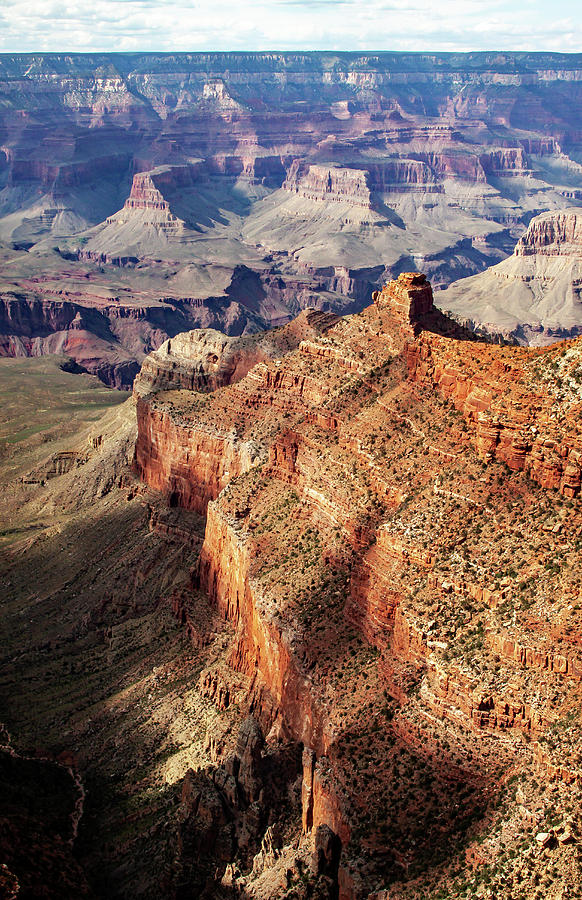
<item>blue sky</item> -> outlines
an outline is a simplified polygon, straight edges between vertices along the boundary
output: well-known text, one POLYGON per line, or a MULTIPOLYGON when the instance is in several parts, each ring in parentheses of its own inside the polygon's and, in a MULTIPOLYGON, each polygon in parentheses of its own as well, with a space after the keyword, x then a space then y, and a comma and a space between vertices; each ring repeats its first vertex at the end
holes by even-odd
POLYGON ((0 52, 53 51, 173 50, 177 51, 299 49, 352 50, 461 50, 484 49, 547 50, 582 53, 582 7, 579 0, 443 0, 259 0, 245 3, 239 0, 93 0, 0 0, 0 52))

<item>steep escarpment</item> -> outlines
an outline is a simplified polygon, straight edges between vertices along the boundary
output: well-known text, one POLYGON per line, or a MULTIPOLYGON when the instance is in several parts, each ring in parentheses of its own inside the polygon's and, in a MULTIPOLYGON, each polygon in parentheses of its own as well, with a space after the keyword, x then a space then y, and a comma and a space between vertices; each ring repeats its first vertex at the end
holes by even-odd
POLYGON ((290 634, 281 634, 281 629, 273 619, 270 599, 252 579, 251 572, 254 548, 240 532, 236 519, 230 521, 222 510, 216 511, 210 506, 204 545, 200 563, 200 585, 212 598, 222 615, 234 624, 237 631, 236 641, 231 651, 231 659, 236 669, 253 678, 260 677, 254 687, 257 692, 256 711, 269 726, 278 719, 281 725, 293 735, 294 739, 321 750, 325 745, 322 731, 324 716, 313 695, 309 681, 291 653, 290 634), (269 671, 268 683, 264 678, 269 671))
POLYGON ((428 193, 439 193, 444 191, 444 186, 439 183, 439 178, 448 173, 447 165, 440 154, 426 155, 419 159, 388 159, 384 161, 362 160, 346 168, 331 162, 327 165, 310 163, 296 159, 289 169, 282 188, 307 200, 344 203, 370 210, 381 204, 381 194, 417 192, 428 193))
POLYGON ((264 357, 256 343, 243 339, 231 338, 213 329, 188 332, 166 342, 145 360, 134 386, 137 393, 144 395, 166 389, 211 390, 238 381, 258 362, 264 357))
POLYGON ((194 194, 201 163, 188 165, 170 165, 160 166, 134 175, 130 192, 121 210, 109 216, 103 224, 87 241, 79 252, 79 258, 89 260, 113 258, 115 254, 123 258, 136 260, 163 250, 167 243, 188 241, 189 225, 195 225, 195 220, 187 223, 182 216, 188 217, 188 198, 194 194))
MULTIPOLYGON (((138 363, 135 355, 123 339, 114 334, 107 310, 91 309, 69 301, 6 294, 0 298, 0 355, 8 357, 31 357, 52 354, 69 356, 83 369, 98 376, 104 383, 122 389, 129 387, 138 370, 138 363)), ((153 334, 155 327, 154 322, 144 323, 143 311, 131 310, 126 317, 125 328, 115 330, 122 332, 134 331, 134 342, 139 342, 139 332, 144 330, 143 325, 153 334), (131 329, 126 319, 139 319, 142 311, 142 321, 131 329)), ((118 311, 112 309, 112 316, 117 317, 118 311)))
POLYGON ((124 205, 124 209, 141 209, 158 210, 164 212, 169 212, 169 202, 165 199, 164 194, 174 196, 181 191, 192 187, 200 167, 192 164, 187 166, 160 166, 152 170, 134 175, 131 191, 129 197, 124 205))
POLYGON ((144 357, 171 337, 182 333, 192 326, 213 327, 218 326, 237 334, 247 330, 255 331, 263 319, 226 294, 203 301, 196 297, 168 297, 149 290, 132 292, 125 285, 115 292, 110 284, 93 280, 87 273, 78 275, 68 269, 53 276, 27 278, 24 292, 9 290, 0 293, 0 355, 10 357, 38 356, 52 354, 66 354, 82 367, 109 385, 124 389, 130 387, 144 357))
POLYGON ((291 167, 282 188, 288 191, 293 192, 308 200, 324 200, 347 203, 369 209, 371 208, 371 196, 366 172, 362 170, 330 166, 308 164, 295 161, 291 167))
MULTIPOLYGON (((251 442, 239 442, 235 435, 217 430, 192 427, 184 423, 176 422, 162 410, 157 409, 150 403, 138 400, 139 437, 136 446, 136 467, 140 475, 155 489, 167 491, 169 506, 180 506, 204 513, 209 500, 215 498, 232 477, 239 475, 260 461, 259 449, 251 442)), ((168 391, 163 400, 172 407, 172 394, 168 391)))
POLYGON ((523 176, 531 173, 531 169, 529 160, 523 146, 514 148, 496 148, 481 156, 480 161, 486 175, 501 176, 523 176))
POLYGON ((305 343, 305 339, 323 335, 338 320, 335 316, 308 309, 289 325, 261 336, 233 339, 214 331, 196 331, 187 333, 167 342, 147 360, 136 382, 137 412, 139 431, 136 447, 136 465, 139 473, 151 486, 167 492, 171 504, 204 512, 210 499, 214 499, 231 479, 263 461, 266 449, 260 440, 246 439, 243 421, 238 418, 232 420, 218 410, 222 403, 227 411, 231 394, 217 389, 230 385, 240 392, 245 404, 256 408, 268 401, 269 387, 277 397, 271 398, 269 416, 272 421, 282 407, 303 411, 317 389, 308 378, 281 380, 277 368, 281 362, 277 357, 305 343), (191 406, 182 407, 184 396, 189 396, 191 406), (211 402, 209 391, 216 391, 211 402))
POLYGON ((337 317, 329 313, 323 313, 313 309, 306 309, 288 326, 274 329, 268 333, 261 333, 234 338, 212 329, 200 330, 179 334, 146 358, 134 386, 137 394, 144 395, 170 389, 186 389, 200 392, 209 391, 240 381, 256 364, 279 357, 300 345, 304 340, 316 338, 337 322, 337 317))
MULTIPOLYGON (((381 888, 398 897, 412 897, 417 890, 464 896, 467 878, 476 890, 489 883, 500 897, 521 897, 557 859, 536 853, 538 830, 562 850, 554 877, 565 884, 573 871, 579 822, 567 784, 576 784, 575 748, 580 740, 580 582, 576 563, 581 526, 578 364, 580 349, 576 341, 546 351, 501 347, 478 341, 434 308, 430 284, 415 272, 385 286, 361 314, 327 322, 324 329, 255 364, 244 376, 213 390, 199 363, 207 344, 184 342, 177 377, 187 388, 167 391, 162 361, 160 391, 146 371, 150 394, 141 397, 136 457, 141 475, 175 504, 208 510, 196 583, 234 630, 226 668, 220 671, 221 698, 235 672, 248 680, 248 706, 270 742, 292 739, 305 745, 301 783, 302 832, 296 853, 323 840, 324 826, 333 834, 328 848, 334 892, 345 900, 376 896, 381 888), (559 844, 560 825, 569 815, 571 843, 559 844), (518 878, 511 870, 518 846, 526 848, 518 878), (192 347, 192 381, 187 381, 188 346, 192 347), (257 452, 252 462, 241 455, 251 444, 257 452), (527 812, 535 805, 534 832, 527 812), (531 766, 545 777, 541 788, 531 766)), ((287 888, 279 878, 276 860, 290 856, 263 849, 260 866, 247 867, 230 883, 261 896, 282 896, 287 888), (270 854, 271 887, 266 888, 264 860, 270 854)))
POLYGON ((474 436, 475 447, 483 460, 496 457, 513 470, 523 471, 544 487, 558 489, 564 496, 573 497, 579 493, 581 484, 582 440, 578 412, 579 403, 578 372, 580 353, 579 342, 564 345, 543 355, 522 353, 518 351, 482 349, 478 354, 459 346, 428 337, 409 349, 409 367, 414 378, 429 380, 454 402, 465 418, 474 436))
MULTIPOLYGON (((185 224, 170 212, 170 204, 165 198, 161 190, 156 176, 175 175, 174 171, 168 167, 139 174, 134 176, 130 194, 124 205, 123 210, 107 219, 107 225, 127 222, 133 210, 148 211, 150 216, 144 219, 144 224, 157 225, 163 231, 169 232, 178 230, 185 224)), ((179 183, 186 180, 177 178, 175 184, 173 178, 170 183, 171 187, 185 186, 179 183)), ((179 169, 179 174, 188 173, 188 170, 179 169)))

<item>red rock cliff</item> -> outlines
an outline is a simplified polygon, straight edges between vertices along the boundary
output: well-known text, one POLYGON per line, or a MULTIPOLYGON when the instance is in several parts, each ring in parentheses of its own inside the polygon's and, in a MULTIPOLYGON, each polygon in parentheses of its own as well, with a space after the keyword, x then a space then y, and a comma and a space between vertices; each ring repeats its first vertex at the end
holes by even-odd
MULTIPOLYGON (((156 406, 139 399, 137 406, 138 436, 135 453, 135 463, 138 474, 152 487, 167 494, 170 505, 183 507, 205 513, 208 502, 216 497, 229 481, 260 462, 260 455, 256 445, 238 440, 235 435, 182 423, 173 417, 160 406, 156 406)), ((166 403, 171 402, 170 395, 163 398, 166 403)))
MULTIPOLYGON (((576 689, 581 665, 576 632, 564 647, 536 656, 524 631, 538 629, 540 647, 549 644, 547 595, 551 591, 563 616, 577 590, 574 577, 554 573, 556 557, 571 552, 561 530, 573 538, 580 523, 572 504, 538 544, 540 495, 534 480, 570 495, 579 490, 577 402, 575 390, 557 417, 555 372, 578 364, 576 341, 557 351, 526 351, 476 342, 433 309, 431 288, 422 274, 408 273, 383 289, 363 314, 329 323, 322 335, 303 335, 288 354, 260 362, 241 380, 204 395, 187 390, 162 392, 139 399, 138 466, 149 483, 170 493, 171 503, 209 509, 199 568, 200 586, 237 631, 228 661, 252 680, 248 703, 265 726, 304 742, 303 828, 327 824, 343 841, 340 896, 346 900, 366 896, 355 848, 364 833, 367 857, 385 852, 385 842, 369 816, 381 793, 403 776, 390 762, 412 752, 444 779, 439 810, 454 796, 451 772, 458 783, 485 784, 493 791, 501 774, 531 756, 527 741, 541 739, 555 719, 554 697, 576 689), (387 742, 369 777, 367 751, 385 736, 387 742), (493 460, 505 460, 509 469, 501 476, 493 460), (522 547, 536 547, 536 551, 521 557, 522 547), (232 422, 232 435, 217 425, 232 422)), ((419 805, 402 798, 408 822, 419 819, 419 805)), ((461 804, 455 800, 444 832, 457 821, 461 804)), ((414 846, 437 832, 420 828, 414 846)), ((397 849, 403 861, 412 844, 397 849)), ((565 630, 551 640, 565 643, 565 630)))

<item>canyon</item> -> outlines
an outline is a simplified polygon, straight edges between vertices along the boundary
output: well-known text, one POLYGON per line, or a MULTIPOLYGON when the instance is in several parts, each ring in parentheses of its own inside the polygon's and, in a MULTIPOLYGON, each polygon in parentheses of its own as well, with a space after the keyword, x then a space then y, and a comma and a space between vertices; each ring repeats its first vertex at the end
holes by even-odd
MULTIPOLYGON (((312 307, 265 333, 228 336, 205 326, 168 339, 145 359, 131 399, 74 431, 64 443, 25 438, 18 453, 6 452, 0 472, 12 523, 2 536, 0 564, 9 590, 0 673, 4 751, 72 767, 87 791, 74 849, 78 880, 98 897, 317 898, 348 900, 408 900, 424 897, 576 897, 582 884, 580 710, 582 684, 580 551, 582 538, 582 337, 535 349, 495 344, 439 310, 427 275, 407 271, 372 292, 363 311, 342 316, 312 307), (16 690, 14 657, 22 674, 16 690)), ((7 884, 32 878, 17 858, 1 870, 7 884)), ((548 247, 557 242, 554 224, 537 231, 547 235, 548 247)), ((576 228, 565 218, 560 233, 571 240, 576 228)), ((33 877, 47 880, 41 864, 33 877)))
POLYGON ((0 55, 0 355, 23 358, 61 352, 110 386, 129 388, 144 358, 167 339, 196 327, 215 328, 235 336, 285 324, 307 306, 344 315, 362 310, 374 289, 403 272, 421 268, 430 278, 440 304, 468 322, 527 344, 576 334, 581 322, 576 303, 557 296, 577 280, 560 254, 547 271, 511 275, 507 315, 489 310, 483 290, 464 304, 465 287, 440 299, 436 290, 481 273, 506 260, 534 217, 582 205, 581 56, 574 54, 482 53, 421 54, 387 53, 42 54, 0 55), (538 287, 532 296, 516 288, 532 275, 538 287))

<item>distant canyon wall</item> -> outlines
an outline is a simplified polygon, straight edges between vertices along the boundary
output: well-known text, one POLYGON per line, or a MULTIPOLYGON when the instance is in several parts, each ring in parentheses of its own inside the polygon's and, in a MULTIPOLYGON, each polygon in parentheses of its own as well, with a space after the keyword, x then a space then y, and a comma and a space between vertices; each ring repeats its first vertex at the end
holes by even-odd
POLYGON ((197 159, 206 161, 206 172, 294 182, 293 161, 315 152, 323 138, 338 164, 353 138, 360 138, 359 151, 408 143, 412 152, 404 166, 398 160, 369 169, 372 188, 397 184, 430 184, 435 175, 454 174, 481 182, 490 175, 527 172, 531 168, 527 154, 555 154, 579 147, 582 135, 579 124, 582 107, 582 57, 577 55, 510 53, 427 54, 217 53, 213 54, 93 54, 74 56, 54 54, 3 55, 0 59, 0 135, 0 177, 7 186, 36 181, 53 190, 104 174, 126 181, 129 173, 197 159), (461 130, 479 124, 485 144, 492 142, 482 127, 503 126, 509 133, 494 149, 474 155, 461 130), (444 151, 438 144, 456 145, 456 152, 444 151), (55 135, 55 116, 61 126, 55 135), (559 107, 560 115, 547 112, 559 107))

